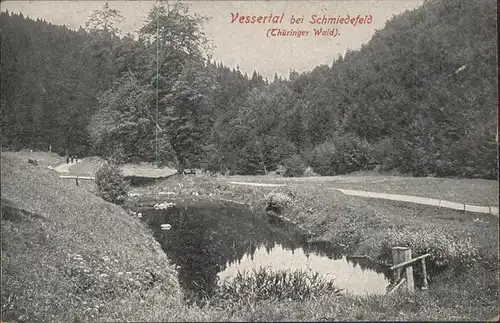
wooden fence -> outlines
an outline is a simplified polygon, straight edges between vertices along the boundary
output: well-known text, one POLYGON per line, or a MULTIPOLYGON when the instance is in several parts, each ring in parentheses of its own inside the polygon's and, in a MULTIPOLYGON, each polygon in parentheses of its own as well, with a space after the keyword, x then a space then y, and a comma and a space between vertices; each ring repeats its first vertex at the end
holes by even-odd
POLYGON ((60 178, 65 179, 75 179, 76 181, 76 186, 79 186, 80 184, 79 180, 95 180, 95 177, 87 176, 77 176, 71 175, 73 176, 65 175, 61 175, 60 178))
POLYGON ((414 284, 413 267, 412 267, 418 260, 421 263, 423 275, 423 290, 428 290, 428 283, 426 266, 425 259, 432 254, 425 254, 412 259, 411 249, 404 247, 393 247, 392 252, 393 266, 389 268, 393 272, 394 282, 394 286, 388 291, 387 295, 392 294, 402 286, 405 285, 407 293, 413 294, 415 290, 414 284))

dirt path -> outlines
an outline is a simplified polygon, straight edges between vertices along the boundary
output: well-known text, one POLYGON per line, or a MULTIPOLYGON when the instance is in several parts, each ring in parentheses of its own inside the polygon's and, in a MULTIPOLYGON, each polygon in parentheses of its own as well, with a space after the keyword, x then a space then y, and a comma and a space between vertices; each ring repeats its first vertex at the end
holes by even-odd
MULTIPOLYGON (((327 188, 339 191, 347 195, 358 196, 368 198, 374 198, 405 202, 414 203, 416 204, 427 205, 458 210, 466 212, 483 213, 495 215, 499 216, 499 208, 495 206, 484 206, 472 205, 461 203, 451 202, 446 200, 422 197, 418 196, 394 194, 372 192, 366 191, 335 188, 327 188)), ((278 187, 285 186, 285 184, 269 184, 263 183, 241 182, 229 182, 230 184, 267 187, 278 187)))
POLYGON ((230 182, 230 184, 241 185, 253 186, 270 187, 278 187, 285 186, 285 184, 280 184, 262 183, 261 183, 243 182, 230 182))
POLYGON ((446 200, 430 198, 421 197, 417 196, 393 194, 372 192, 356 190, 352 190, 335 188, 329 188, 331 189, 338 190, 344 194, 363 197, 384 199, 398 201, 414 203, 418 204, 435 206, 459 210, 466 212, 485 213, 489 214, 498 215, 499 211, 498 207, 492 206, 484 206, 472 205, 461 203, 451 202, 446 200))
POLYGON ((69 172, 69 168, 75 164, 73 163, 64 163, 52 168, 54 170, 61 173, 67 173, 69 172))
MULTIPOLYGON (((104 161, 97 157, 88 157, 81 159, 77 162, 71 163, 62 163, 53 168, 51 168, 60 173, 69 173, 90 176, 94 176, 96 171, 103 162, 104 161)), ((148 164, 142 164, 138 165, 130 164, 126 164, 121 166, 124 176, 131 176, 155 178, 167 177, 177 173, 177 170, 166 167, 160 168, 156 168, 148 164)))

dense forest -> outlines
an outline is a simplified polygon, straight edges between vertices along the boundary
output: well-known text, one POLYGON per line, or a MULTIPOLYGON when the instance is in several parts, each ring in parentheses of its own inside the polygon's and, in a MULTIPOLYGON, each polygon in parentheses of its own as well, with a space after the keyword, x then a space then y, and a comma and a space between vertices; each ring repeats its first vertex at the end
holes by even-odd
POLYGON ((97 155, 119 162, 148 161, 179 168, 201 168, 209 171, 236 174, 261 174, 283 167, 287 175, 300 177, 307 165, 320 175, 343 174, 360 170, 395 171, 416 176, 449 176, 497 178, 496 109, 497 99, 496 2, 492 0, 471 1, 431 0, 419 8, 394 17, 360 49, 340 56, 332 51, 332 64, 318 66, 309 72, 299 74, 292 70, 286 79, 266 80, 256 71, 250 76, 210 59, 210 43, 203 31, 205 18, 192 13, 181 3, 161 4, 153 8, 135 38, 131 35, 122 36, 117 26, 122 16, 109 4, 90 16, 85 27, 75 30, 7 12, 1 12, 1 78, 2 146, 5 151, 26 148, 63 152, 68 149, 82 155, 97 155))

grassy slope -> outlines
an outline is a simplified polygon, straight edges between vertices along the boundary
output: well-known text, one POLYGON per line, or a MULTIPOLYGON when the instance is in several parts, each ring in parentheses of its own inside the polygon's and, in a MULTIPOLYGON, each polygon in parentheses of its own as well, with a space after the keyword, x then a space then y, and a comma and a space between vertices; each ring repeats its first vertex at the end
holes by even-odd
POLYGON ((64 158, 60 156, 56 153, 43 152, 37 151, 30 152, 29 150, 22 150, 18 152, 2 152, 2 156, 12 157, 23 158, 27 163, 28 159, 33 159, 37 161, 40 166, 49 166, 54 167, 64 162, 64 158))
POLYGON ((451 268, 454 261, 476 259, 472 264, 455 272, 451 269, 432 279, 431 290, 417 293, 416 297, 378 297, 364 298, 348 297, 340 299, 325 298, 318 301, 288 304, 262 303, 257 306, 238 306, 227 308, 226 316, 216 312, 209 315, 210 319, 251 320, 314 320, 324 317, 346 320, 373 319, 408 320, 423 319, 434 320, 487 319, 498 315, 498 217, 478 214, 465 214, 457 211, 383 200, 365 199, 327 190, 318 185, 298 184, 287 187, 257 187, 229 185, 227 178, 208 178, 200 176, 174 177, 147 188, 134 190, 145 194, 130 199, 128 203, 134 203, 205 198, 217 199, 221 198, 244 202, 258 208, 265 208, 265 196, 271 192, 284 192, 293 195, 294 204, 286 209, 285 215, 298 223, 298 225, 315 233, 314 239, 346 244, 351 254, 363 254, 388 262, 386 245, 407 245, 414 248, 414 253, 418 255, 429 247, 434 256, 431 262, 448 262, 451 268), (175 195, 160 195, 161 191, 175 192, 175 195))
POLYGON ((106 202, 79 188, 66 186, 55 172, 46 168, 27 164, 24 155, 2 154, 1 184, 2 196, 2 319, 26 321, 41 320, 69 321, 76 318, 87 320, 103 318, 116 319, 129 316, 139 321, 154 318, 154 309, 140 304, 140 300, 146 300, 145 304, 151 304, 150 298, 154 297, 165 313, 171 310, 177 311, 180 295, 176 274, 159 245, 142 224, 125 213, 121 208, 106 202))

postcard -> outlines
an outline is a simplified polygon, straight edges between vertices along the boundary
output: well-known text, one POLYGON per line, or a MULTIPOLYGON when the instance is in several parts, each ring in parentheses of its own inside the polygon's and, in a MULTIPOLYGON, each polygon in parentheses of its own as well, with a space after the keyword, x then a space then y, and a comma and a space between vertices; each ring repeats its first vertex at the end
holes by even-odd
POLYGON ((152 321, 361 321, 498 320, 499 215, 498 154, 497 3, 493 1, 424 0, 210 1, 1 1, 1 130, 2 322, 61 321, 152 321))

